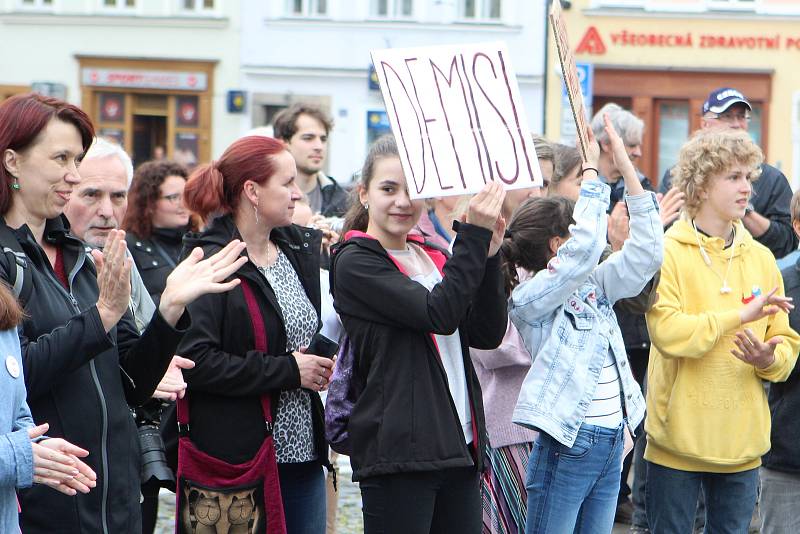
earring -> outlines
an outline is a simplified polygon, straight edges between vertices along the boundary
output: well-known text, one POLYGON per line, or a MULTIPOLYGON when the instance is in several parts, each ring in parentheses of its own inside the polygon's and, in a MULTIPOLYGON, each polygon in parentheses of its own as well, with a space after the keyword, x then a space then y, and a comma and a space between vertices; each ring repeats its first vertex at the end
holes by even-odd
POLYGON ((363 205, 364 209, 367 210, 369 209, 369 205, 368 202, 365 202, 363 205))
POLYGON ((13 182, 10 186, 12 190, 18 191, 20 190, 20 186, 18 182, 18 178, 15 176, 13 176, 13 182))
POLYGON ((255 205, 254 203, 253 206, 255 217, 256 224, 260 223, 259 222, 258 211, 257 206, 258 208, 258 204, 257 201, 255 205))

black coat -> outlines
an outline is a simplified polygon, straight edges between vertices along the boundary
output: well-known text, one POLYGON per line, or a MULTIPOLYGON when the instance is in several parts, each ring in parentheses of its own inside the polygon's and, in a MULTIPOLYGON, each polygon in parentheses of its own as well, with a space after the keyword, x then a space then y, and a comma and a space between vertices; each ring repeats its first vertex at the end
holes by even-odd
MULTIPOLYGON (((252 263, 248 262, 234 275, 248 281, 256 297, 265 323, 268 347, 267 354, 254 350, 255 342, 247 306, 241 286, 226 293, 205 295, 189 306, 192 316, 192 327, 183 340, 178 353, 195 361, 195 368, 184 371, 190 407, 190 437, 200 449, 230 463, 242 463, 252 458, 267 436, 260 401, 261 394, 271 394, 274 417, 280 391, 300 388, 299 369, 292 354, 286 352, 285 322, 275 294, 266 279, 252 263)), ((272 238, 294 267, 309 299, 319 316, 320 308, 319 257, 322 235, 315 230, 293 226, 273 229, 272 238)), ((198 246, 202 247, 207 257, 221 249, 232 240, 241 238, 232 218, 226 215, 215 219, 204 233, 187 235, 184 241, 186 251, 198 246)), ((328 465, 321 399, 316 392, 311 392, 315 451, 321 465, 328 465)))
MULTIPOLYGON (((20 491, 22 530, 27 533, 117 533, 140 532, 140 455, 137 431, 128 405, 138 405, 149 399, 167 368, 182 334, 168 325, 158 313, 140 338, 129 312, 108 334, 104 330, 96 305, 99 292, 94 265, 86 257, 83 243, 70 235, 64 217, 46 221, 44 239, 61 248, 70 288, 69 294, 57 279, 43 250, 39 247, 27 226, 12 231, 29 260, 25 275, 31 277, 32 291, 26 305, 27 317, 19 328, 29 405, 36 423, 50 423, 49 436, 63 438, 89 451, 89 456, 84 460, 98 475, 97 487, 88 494, 69 497, 42 485, 20 491)), ((0 277, 8 281, 8 256, 0 254, 0 277)), ((188 327, 188 315, 183 315, 177 328, 188 327)))
MULTIPOLYGON (((800 427, 797 420, 797 415, 800 410, 800 366, 796 365, 785 382, 770 383, 769 402, 772 418, 770 442, 772 448, 763 458, 763 465, 768 468, 800 475, 800 427)), ((794 265, 786 268, 782 271, 785 295, 793 298, 796 304, 800 299, 800 261, 794 265)), ((800 308, 795 307, 789 314, 790 327, 796 331, 800 331, 800 308)))
POLYGON ((480 386, 467 348, 495 349, 505 334, 507 319, 506 300, 499 256, 486 259, 491 231, 463 223, 458 229, 452 256, 445 265, 443 280, 430 291, 401 272, 378 241, 365 237, 354 237, 342 244, 334 255, 331 277, 334 306, 340 316, 354 351, 356 372, 365 385, 351 416, 348 429, 352 448, 351 460, 354 481, 371 476, 402 472, 436 470, 475 465, 478 470, 484 469, 483 451, 487 442, 480 386), (467 446, 456 409, 450 395, 444 368, 430 333, 451 334, 459 329, 468 395, 472 409, 474 442, 472 447, 467 446))
POLYGON ((186 232, 186 227, 178 229, 154 229, 150 237, 146 239, 141 238, 130 232, 126 234, 127 245, 147 290, 154 302, 158 303, 166 285, 167 278, 174 268, 180 262, 183 236, 186 232))

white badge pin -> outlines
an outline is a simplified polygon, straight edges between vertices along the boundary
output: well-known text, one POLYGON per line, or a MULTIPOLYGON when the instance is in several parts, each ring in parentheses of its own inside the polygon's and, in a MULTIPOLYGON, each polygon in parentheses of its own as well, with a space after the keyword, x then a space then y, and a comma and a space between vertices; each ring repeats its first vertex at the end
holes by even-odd
POLYGON ((15 379, 19 377, 20 373, 20 369, 19 364, 16 358, 9 355, 5 360, 7 370, 11 376, 15 379))

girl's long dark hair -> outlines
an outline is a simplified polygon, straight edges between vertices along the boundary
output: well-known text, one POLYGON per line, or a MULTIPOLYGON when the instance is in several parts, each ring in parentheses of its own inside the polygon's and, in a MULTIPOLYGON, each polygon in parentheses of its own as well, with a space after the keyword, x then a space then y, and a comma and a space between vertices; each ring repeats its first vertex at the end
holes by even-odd
POLYGON ((369 220, 369 212, 360 202, 359 193, 361 189, 367 190, 373 177, 375 164, 379 159, 389 157, 399 157, 399 151, 393 135, 386 135, 377 139, 370 147, 358 180, 352 189, 349 209, 345 215, 345 220, 341 236, 344 236, 348 231, 355 230, 366 232, 369 220))
POLYGON ((550 239, 557 236, 564 238, 569 235, 569 226, 575 222, 572 216, 575 202, 563 197, 549 197, 547 198, 530 198, 517 208, 507 228, 506 235, 500 249, 502 256, 506 280, 506 290, 509 294, 519 283, 516 268, 520 267, 534 273, 545 268, 552 255, 549 246, 550 239))

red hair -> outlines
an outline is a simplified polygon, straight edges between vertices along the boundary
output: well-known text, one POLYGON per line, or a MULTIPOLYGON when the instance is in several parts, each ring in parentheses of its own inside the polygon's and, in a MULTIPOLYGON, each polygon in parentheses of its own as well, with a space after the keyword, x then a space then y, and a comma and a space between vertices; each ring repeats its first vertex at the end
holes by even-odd
MULTIPOLYGON (((78 107, 58 99, 31 93, 12 96, 0 104, 0 157, 8 149, 21 152, 29 148, 51 120, 55 118, 75 126, 81 136, 84 153, 92 143, 95 133, 94 128, 88 115, 78 107)), ((0 165, 0 214, 5 215, 11 207, 12 200, 10 189, 13 178, 2 163, 0 165)))
POLYGON ((286 144, 274 138, 263 136, 248 136, 239 139, 229 146, 218 161, 198 166, 189 178, 184 190, 184 203, 192 211, 206 221, 211 214, 234 212, 238 205, 245 181, 249 180, 259 184, 266 182, 276 171, 275 156, 286 150, 286 144))

